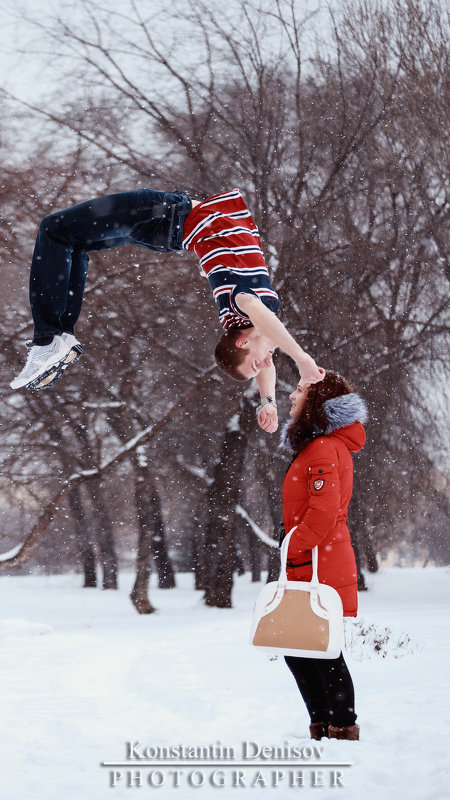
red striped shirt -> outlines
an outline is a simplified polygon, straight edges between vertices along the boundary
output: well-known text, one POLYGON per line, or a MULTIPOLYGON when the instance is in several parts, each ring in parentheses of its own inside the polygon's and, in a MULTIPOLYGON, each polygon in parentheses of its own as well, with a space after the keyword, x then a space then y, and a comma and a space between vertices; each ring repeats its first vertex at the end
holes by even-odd
POLYGON ((218 306, 220 323, 226 329, 230 327, 249 327, 251 323, 247 315, 239 309, 236 300, 236 295, 242 292, 256 294, 269 309, 276 313, 280 305, 278 297, 272 288, 260 241, 258 229, 238 189, 208 198, 192 210, 184 222, 183 243, 184 249, 195 252, 199 259, 202 270, 208 279, 218 306))

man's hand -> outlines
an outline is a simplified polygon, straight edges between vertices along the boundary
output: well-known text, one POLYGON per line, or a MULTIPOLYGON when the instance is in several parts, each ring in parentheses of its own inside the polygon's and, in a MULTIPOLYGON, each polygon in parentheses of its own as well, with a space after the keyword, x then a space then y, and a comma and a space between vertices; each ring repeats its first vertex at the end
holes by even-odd
POLYGON ((258 423, 262 429, 269 433, 274 433, 278 428, 278 421, 277 408, 270 403, 266 403, 261 410, 258 415, 258 423))
POLYGON ((311 357, 305 353, 303 358, 297 362, 297 364, 301 378, 305 384, 311 384, 319 382, 325 378, 325 371, 323 368, 319 368, 311 357))

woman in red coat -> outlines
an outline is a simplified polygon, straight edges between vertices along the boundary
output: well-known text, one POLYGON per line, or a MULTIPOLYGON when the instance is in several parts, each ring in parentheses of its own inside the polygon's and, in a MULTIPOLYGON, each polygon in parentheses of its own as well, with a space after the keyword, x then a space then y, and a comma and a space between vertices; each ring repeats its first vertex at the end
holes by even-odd
MULTIPOLYGON (((348 506, 352 495, 353 481, 352 453, 361 450, 365 442, 364 423, 367 417, 365 403, 337 373, 327 371, 324 379, 319 384, 307 385, 301 379, 291 396, 290 423, 285 434, 295 455, 286 474, 283 486, 283 520, 286 533, 296 526, 289 545, 287 569, 288 580, 310 581, 312 574, 312 548, 318 545, 318 569, 319 581, 336 589, 341 597, 345 616, 357 616, 357 567, 347 524, 348 506)), ((356 723, 353 683, 342 653, 338 659, 314 659, 287 656, 285 660, 294 676, 310 715, 310 732, 313 739, 329 738, 359 739, 359 727, 356 723)))

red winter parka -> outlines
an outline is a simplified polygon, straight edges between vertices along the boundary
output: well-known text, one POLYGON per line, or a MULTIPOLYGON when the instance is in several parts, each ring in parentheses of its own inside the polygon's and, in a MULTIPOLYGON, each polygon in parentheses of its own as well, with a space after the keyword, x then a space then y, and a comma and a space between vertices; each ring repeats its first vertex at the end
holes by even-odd
POLYGON ((296 526, 290 541, 287 574, 289 580, 310 581, 312 574, 311 549, 318 544, 318 574, 320 582, 334 587, 341 596, 345 616, 357 616, 357 572, 355 558, 347 525, 348 508, 353 488, 353 466, 351 453, 361 450, 366 440, 365 431, 360 421, 355 422, 314 439, 293 461, 286 474, 283 486, 283 520, 286 533, 296 526))

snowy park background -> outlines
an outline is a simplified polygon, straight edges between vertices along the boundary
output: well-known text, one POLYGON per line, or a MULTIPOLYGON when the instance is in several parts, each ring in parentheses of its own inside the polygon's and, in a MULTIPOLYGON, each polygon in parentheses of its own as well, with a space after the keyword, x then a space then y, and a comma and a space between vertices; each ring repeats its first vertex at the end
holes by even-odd
MULTIPOLYGON (((347 654, 356 686, 361 742, 324 741, 324 761, 351 761, 342 788, 303 787, 307 797, 448 799, 449 540, 448 535, 448 224, 449 220, 448 7, 440 0, 371 2, 233 1, 229 3, 145 0, 106 7, 97 0, 76 0, 66 8, 49 0, 1 0, 0 144, 2 160, 0 248, 2 287, 0 403, 0 672, 2 687, 0 798, 47 800, 147 796, 290 797, 301 788, 212 786, 110 787, 104 762, 124 759, 126 741, 173 745, 309 744, 306 715, 288 670, 249 648, 248 632, 254 599, 268 572, 277 574, 277 551, 256 537, 257 527, 276 540, 280 517, 280 487, 289 456, 255 426, 256 391, 228 384, 213 370, 211 352, 219 331, 209 289, 190 255, 165 257, 130 249, 93 255, 78 334, 86 348, 82 359, 50 393, 11 393, 8 384, 20 367, 30 331, 26 282, 35 232, 43 215, 91 196, 138 187, 179 188, 200 197, 239 185, 260 228, 273 284, 282 299, 282 320, 320 364, 346 374, 365 398, 370 412, 367 447, 355 458, 356 484, 349 520, 359 567, 361 622, 349 623, 347 654)), ((296 375, 283 353, 277 354, 279 417, 284 420, 296 375)))

